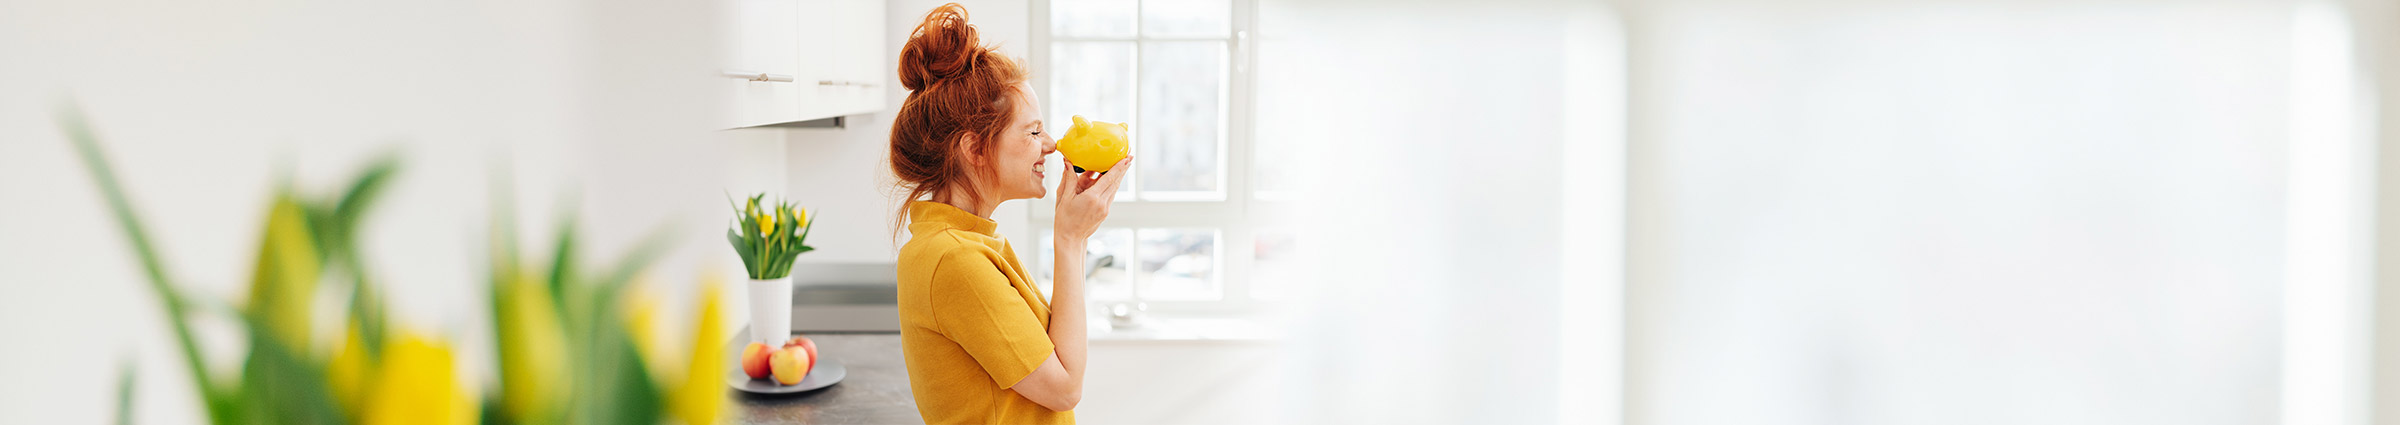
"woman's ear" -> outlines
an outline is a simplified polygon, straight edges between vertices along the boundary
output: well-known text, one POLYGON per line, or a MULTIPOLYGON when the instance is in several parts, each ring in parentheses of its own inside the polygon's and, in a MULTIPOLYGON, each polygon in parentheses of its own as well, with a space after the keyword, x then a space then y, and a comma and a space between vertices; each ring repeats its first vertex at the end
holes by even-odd
POLYGON ((979 135, 974 132, 961 132, 959 143, 953 144, 955 150, 952 154, 956 157, 965 159, 967 164, 978 168, 986 166, 986 159, 980 153, 979 145, 981 141, 979 135))

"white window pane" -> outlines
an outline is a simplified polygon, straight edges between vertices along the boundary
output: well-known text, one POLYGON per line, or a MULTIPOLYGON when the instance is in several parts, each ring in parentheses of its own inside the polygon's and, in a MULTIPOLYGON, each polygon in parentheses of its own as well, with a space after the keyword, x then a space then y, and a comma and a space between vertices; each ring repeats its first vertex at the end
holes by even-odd
POLYGON ((1296 254, 1295 236, 1292 231, 1281 229, 1259 229, 1256 234, 1254 260, 1252 264, 1251 293, 1253 298, 1272 300, 1286 298, 1297 291, 1291 286, 1299 283, 1297 265, 1293 260, 1296 254))
POLYGON ((1087 300, 1092 301, 1121 300, 1131 299, 1133 294, 1132 278, 1128 266, 1133 263, 1133 230, 1124 228, 1102 228, 1087 241, 1087 300))
MULTIPOLYGON (((1073 116, 1080 115, 1090 120, 1127 123, 1139 128, 1134 122, 1135 66, 1135 43, 1128 41, 1053 42, 1051 74, 1051 98, 1046 100, 1050 110, 1044 126, 1056 136, 1062 136, 1071 128, 1073 116)), ((1134 189, 1136 175, 1127 175, 1119 187, 1120 200, 1134 189)), ((1072 172, 1062 161, 1058 161, 1050 178, 1054 179, 1072 172)), ((1057 180, 1049 180, 1046 187, 1056 187, 1057 180)))
POLYGON ((1146 300, 1215 300, 1223 297, 1218 277, 1218 232, 1213 229, 1142 229, 1138 232, 1141 275, 1139 281, 1141 297, 1146 300))
POLYGON ((1051 110, 1045 125, 1063 135, 1072 123, 1071 116, 1080 115, 1092 120, 1112 122, 1130 122, 1134 115, 1134 86, 1135 44, 1131 42, 1095 41, 1091 42, 1059 42, 1053 44, 1050 77, 1052 88, 1049 99, 1045 99, 1051 110))
POLYGON ((1136 13, 1136 0, 1053 0, 1050 5, 1053 36, 1070 37, 1131 37, 1135 35, 1136 13))
MULTIPOLYGON (((1087 301, 1131 299, 1132 290, 1127 265, 1132 261, 1119 259, 1131 257, 1127 252, 1132 245, 1130 230, 1121 228, 1111 229, 1103 228, 1087 242, 1086 251, 1087 266, 1085 270, 1091 276, 1085 280, 1087 290, 1086 295, 1087 301)), ((1042 229, 1037 252, 1031 254, 1035 259, 1037 269, 1028 272, 1036 278, 1044 296, 1050 296, 1055 280, 1055 258, 1054 229, 1042 229)))
POLYGON ((1035 281, 1037 287, 1046 299, 1050 299, 1055 280, 1054 273, 1054 244, 1051 242, 1054 236, 1054 229, 1044 228, 1039 233, 1039 237, 1032 244, 1035 248, 1033 252, 1019 252, 1020 256, 1031 257, 1031 270, 1027 270, 1027 274, 1035 281))
MULTIPOLYGON (((1155 192, 1220 192, 1223 94, 1225 75, 1225 46, 1220 41, 1160 41, 1142 43, 1140 104, 1143 121, 1136 125, 1139 168, 1143 177, 1139 184, 1146 200, 1155 192)), ((1172 199, 1191 199, 1187 194, 1172 199)))
POLYGON ((1143 35, 1153 37, 1223 37, 1228 35, 1231 10, 1229 0, 1144 0, 1141 4, 1141 30, 1143 35))

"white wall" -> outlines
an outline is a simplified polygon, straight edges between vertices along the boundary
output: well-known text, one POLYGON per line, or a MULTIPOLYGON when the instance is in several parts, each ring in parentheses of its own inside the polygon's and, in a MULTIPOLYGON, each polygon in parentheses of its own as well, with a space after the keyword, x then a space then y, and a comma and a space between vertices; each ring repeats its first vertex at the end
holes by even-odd
MULTIPOLYGON (((2400 422, 2400 268, 2387 265, 2400 265, 2400 249, 2376 249, 2375 256, 2372 322, 2370 326, 2374 345, 2371 349, 2370 419, 2376 423, 2400 422)), ((2356 58, 2365 68, 2366 84, 2360 95, 2381 103, 2381 99, 2400 99, 2400 54, 2392 54, 2393 46, 2400 46, 2400 27, 2383 23, 2400 22, 2400 6, 2390 2, 2361 1, 2346 3, 2351 13, 2351 26, 2361 33, 2354 51, 2361 55, 2356 58)), ((2400 167, 2384 166, 2376 171, 2374 211, 2377 215, 2373 243, 2380 247, 2400 246, 2400 226, 2391 223, 2400 223, 2400 167)), ((2400 107, 2380 106, 2361 115, 2376 147, 2376 164, 2400 164, 2400 127, 2385 123, 2400 123, 2400 107)))
POLYGON ((1629 424, 2251 424, 2276 422, 2284 246, 2289 5, 2278 2, 1939 3, 1829 2, 1643 2, 1632 20, 1633 122, 1629 261, 1629 424))
POLYGON ((1600 2, 1577 2, 1560 10, 1566 21, 1561 55, 1565 66, 1561 90, 1565 100, 1561 110, 1564 127, 1560 155, 1561 245, 1559 307, 1558 423, 1608 425, 1624 423, 1624 309, 1627 190, 1626 29, 1620 12, 1600 2))
MULTIPOLYGON (((2375 101, 2379 106, 2360 115, 2374 140, 2376 164, 2400 164, 2400 130, 2390 123, 2400 123, 2400 107, 2387 106, 2381 99, 2400 99, 2400 54, 2393 54, 2393 46, 2400 46, 2400 26, 2387 25, 2400 16, 2400 6, 2391 2, 2359 1, 2346 3, 2351 13, 2351 25, 2360 34, 2354 50, 2367 78, 2359 95, 2375 101)), ((2384 424, 2400 422, 2400 266, 2400 249, 2375 249, 2373 305, 2371 329, 2372 335, 2369 413, 2372 423, 2384 424)), ((2376 170, 2374 211, 2377 215, 2373 243, 2380 248, 2400 245, 2400 219, 2400 167, 2383 166, 2376 170)))
POLYGON ((1261 3, 1258 116, 1261 139, 1296 141, 1294 162, 1308 194, 1295 223, 1309 284, 1292 314, 1285 376, 1277 386, 1290 396, 1279 408, 1290 423, 1547 423, 1559 421, 1560 363, 1591 360, 1560 358, 1562 234, 1562 212, 1562 142, 1567 135, 1569 95, 1590 87, 1567 83, 1568 15, 1558 2, 1361 2, 1268 0, 1261 3))

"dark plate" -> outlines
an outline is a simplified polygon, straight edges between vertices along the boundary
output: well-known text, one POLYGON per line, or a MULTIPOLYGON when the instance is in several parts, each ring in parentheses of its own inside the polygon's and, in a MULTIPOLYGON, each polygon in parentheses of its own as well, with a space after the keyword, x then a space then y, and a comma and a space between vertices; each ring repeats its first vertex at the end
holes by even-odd
POLYGON ((821 358, 804 379, 795 385, 781 385, 771 379, 751 379, 742 369, 740 355, 749 342, 749 331, 745 329, 737 333, 729 345, 728 350, 730 367, 726 374, 727 383, 734 388, 746 392, 764 394, 781 394, 807 392, 828 387, 841 381, 846 375, 846 370, 838 359, 828 358, 821 358))

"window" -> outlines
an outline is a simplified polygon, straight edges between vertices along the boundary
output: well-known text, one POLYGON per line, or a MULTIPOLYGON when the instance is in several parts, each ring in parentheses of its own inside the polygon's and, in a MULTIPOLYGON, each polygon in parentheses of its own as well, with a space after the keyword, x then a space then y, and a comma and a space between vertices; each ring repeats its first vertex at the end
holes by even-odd
MULTIPOLYGON (((1246 44, 1255 22, 1252 0, 1054 0, 1034 3, 1032 64, 1048 127, 1063 133, 1074 117, 1129 124, 1136 163, 1120 187, 1108 224, 1091 239, 1087 298, 1093 302, 1143 301, 1160 310, 1238 310, 1279 291, 1256 287, 1252 268, 1262 242, 1253 226, 1259 193, 1250 183, 1245 153, 1251 152, 1250 96, 1252 53, 1246 44)), ((1039 240, 1027 260, 1038 268, 1036 279, 1047 289, 1050 281, 1052 203, 1033 202, 1029 216, 1039 240)), ((1264 242, 1289 246, 1289 238, 1271 238, 1264 242)), ((1067 172, 1052 172, 1052 188, 1067 172)))

